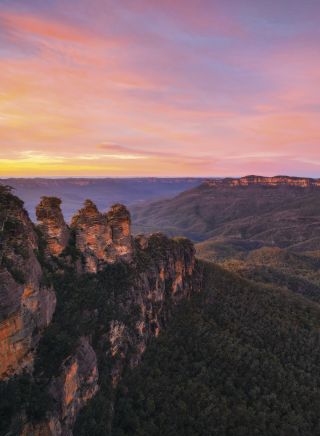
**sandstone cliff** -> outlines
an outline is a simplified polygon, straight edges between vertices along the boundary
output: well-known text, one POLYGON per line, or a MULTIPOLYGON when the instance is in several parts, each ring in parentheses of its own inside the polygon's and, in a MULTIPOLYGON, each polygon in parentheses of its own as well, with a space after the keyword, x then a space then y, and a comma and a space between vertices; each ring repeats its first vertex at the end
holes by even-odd
POLYGON ((39 340, 42 331, 49 324, 55 309, 56 299, 53 290, 41 284, 42 270, 35 253, 38 247, 38 239, 27 213, 23 208, 23 203, 6 188, 0 187, 0 235, 1 239, 0 256, 0 379, 6 378, 11 375, 20 373, 24 368, 31 372, 34 355, 34 350, 39 340))
POLYGON ((268 177, 259 176, 253 175, 237 178, 233 178, 215 179, 204 182, 209 186, 216 187, 229 186, 233 187, 258 185, 275 187, 278 186, 288 186, 305 188, 314 187, 320 187, 320 179, 316 179, 301 177, 280 176, 268 177))

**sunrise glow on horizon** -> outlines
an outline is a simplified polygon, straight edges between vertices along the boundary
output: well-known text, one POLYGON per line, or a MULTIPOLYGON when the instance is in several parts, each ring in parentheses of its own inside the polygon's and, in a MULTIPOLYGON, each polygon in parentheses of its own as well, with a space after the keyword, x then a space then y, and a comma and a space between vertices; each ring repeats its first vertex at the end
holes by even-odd
POLYGON ((120 1, 98 0, 5 0, 0 2, 0 177, 127 176, 228 176, 252 174, 270 175, 281 174, 320 177, 320 2, 316 0, 229 0, 225 1, 211 0, 192 1, 186 0, 126 0, 120 1))

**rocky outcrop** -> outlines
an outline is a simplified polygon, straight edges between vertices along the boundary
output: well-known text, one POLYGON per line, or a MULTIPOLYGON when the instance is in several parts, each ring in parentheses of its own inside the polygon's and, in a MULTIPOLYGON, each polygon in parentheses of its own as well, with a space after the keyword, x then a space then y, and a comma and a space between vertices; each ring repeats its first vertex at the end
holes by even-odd
POLYGON ((41 230, 47 244, 47 249, 50 255, 57 256, 66 248, 69 238, 69 231, 64 219, 60 206, 61 204, 61 199, 54 197, 49 197, 43 196, 39 204, 36 208, 36 215, 39 222, 39 227, 41 230))
POLYGON ((0 235, 1 239, 0 258, 0 379, 4 379, 14 374, 18 374, 24 369, 31 371, 34 357, 34 351, 44 328, 49 324, 55 309, 56 300, 54 291, 41 285, 42 271, 35 253, 38 247, 38 239, 27 213, 23 208, 23 203, 6 189, 0 188, 0 202, 1 206, 0 219, 0 235))
POLYGON ((98 390, 98 371, 96 354, 86 338, 81 338, 80 343, 73 355, 63 362, 62 367, 61 375, 53 380, 49 389, 55 401, 59 406, 59 420, 62 428, 61 435, 67 435, 72 434, 72 428, 76 419, 78 412, 95 394, 98 390))
POLYGON ((132 245, 131 226, 131 222, 130 213, 124 205, 116 204, 111 207, 111 210, 107 214, 108 223, 111 229, 112 239, 112 244, 108 248, 107 254, 108 258, 108 261, 114 262, 117 259, 121 259, 126 261, 130 261, 132 257, 133 246, 132 245))
POLYGON ((100 212, 91 200, 86 200, 82 209, 72 218, 71 227, 75 234, 75 240, 76 248, 82 253, 85 263, 85 272, 96 272, 100 269, 107 263, 113 263, 119 260, 130 261, 132 257, 132 240, 130 228, 131 224, 129 211, 122 205, 114 205, 109 212, 105 214, 100 212))
POLYGON ((286 186, 306 188, 316 187, 320 187, 320 179, 316 179, 300 177, 281 176, 267 177, 252 175, 239 178, 234 178, 214 179, 206 181, 205 184, 212 187, 222 187, 224 186, 228 187, 251 186, 257 185, 274 187, 281 186, 286 186))

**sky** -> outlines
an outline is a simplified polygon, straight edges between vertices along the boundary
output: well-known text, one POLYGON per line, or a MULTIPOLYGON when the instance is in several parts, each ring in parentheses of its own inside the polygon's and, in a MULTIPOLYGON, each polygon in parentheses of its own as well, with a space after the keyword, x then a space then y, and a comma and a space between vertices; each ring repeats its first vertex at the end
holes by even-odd
POLYGON ((108 176, 242 176, 248 174, 274 175, 279 174, 320 177, 320 0, 312 0, 37 0, 0 0, 0 177, 108 176))

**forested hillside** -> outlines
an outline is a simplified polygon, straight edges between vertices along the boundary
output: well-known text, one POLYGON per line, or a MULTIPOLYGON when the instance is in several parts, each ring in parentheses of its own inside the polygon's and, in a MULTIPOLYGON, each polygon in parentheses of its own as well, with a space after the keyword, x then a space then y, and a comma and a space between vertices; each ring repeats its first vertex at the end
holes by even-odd
POLYGON ((320 357, 319 337, 320 317, 319 307, 296 295, 256 286, 216 266, 204 264, 204 271, 202 292, 183 302, 177 310, 166 331, 154 341, 145 354, 140 367, 127 373, 120 386, 115 411, 114 436, 132 435, 230 436, 271 435, 319 435, 320 379, 319 371, 320 357))
POLYGON ((316 436, 320 434, 320 316, 319 281, 320 259, 317 251, 302 253, 256 242, 234 240, 230 245, 224 238, 212 242, 207 253, 216 263, 196 259, 193 243, 185 238, 169 238, 162 234, 132 236, 130 212, 122 205, 115 203, 107 213, 101 212, 91 200, 87 200, 68 226, 64 219, 59 198, 43 197, 36 210, 38 225, 32 223, 20 199, 14 196, 9 187, 1 187, 0 192, 0 256, 0 350, 2 354, 0 380, 0 434, 26 436, 159 436, 242 436, 316 436))

